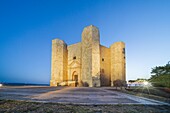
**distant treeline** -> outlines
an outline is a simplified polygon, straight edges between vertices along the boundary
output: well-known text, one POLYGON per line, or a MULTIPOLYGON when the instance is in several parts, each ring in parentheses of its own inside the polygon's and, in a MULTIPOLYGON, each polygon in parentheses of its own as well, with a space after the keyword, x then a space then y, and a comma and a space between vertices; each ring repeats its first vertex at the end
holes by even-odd
POLYGON ((132 83, 135 82, 142 82, 147 81, 151 82, 152 85, 156 87, 165 87, 170 88, 170 62, 167 62, 169 63, 163 66, 157 66, 153 68, 152 67, 151 73, 151 77, 148 79, 139 78, 136 80, 129 80, 128 82, 132 83))

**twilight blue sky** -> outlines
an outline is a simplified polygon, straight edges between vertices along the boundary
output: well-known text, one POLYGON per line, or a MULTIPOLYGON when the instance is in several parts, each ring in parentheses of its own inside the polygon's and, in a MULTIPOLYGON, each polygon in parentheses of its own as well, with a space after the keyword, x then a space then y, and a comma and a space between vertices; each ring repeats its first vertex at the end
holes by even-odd
POLYGON ((100 31, 101 44, 108 47, 113 43, 117 41, 122 41, 126 43, 127 74, 127 80, 139 78, 149 78, 150 74, 151 68, 157 65, 165 65, 170 59, 170 0, 0 0, 0 82, 44 83, 49 83, 50 78, 51 44, 51 40, 55 38, 59 38, 63 40, 68 44, 76 43, 81 41, 81 33, 84 27, 92 24, 98 27, 100 31))

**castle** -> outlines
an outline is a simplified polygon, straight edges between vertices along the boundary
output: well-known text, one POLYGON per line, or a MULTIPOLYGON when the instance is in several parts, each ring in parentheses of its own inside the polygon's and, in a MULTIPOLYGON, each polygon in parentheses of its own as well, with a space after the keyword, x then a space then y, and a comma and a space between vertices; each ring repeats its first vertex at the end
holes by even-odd
POLYGON ((92 87, 109 86, 113 86, 113 81, 114 81, 118 79, 126 81, 126 70, 125 49, 125 43, 121 42, 117 42, 112 44, 109 48, 104 46, 100 44, 100 36, 98 28, 92 25, 85 27, 82 33, 82 41, 78 43, 70 45, 67 45, 63 40, 57 39, 52 40, 52 50, 51 71, 51 75, 50 86, 57 86, 61 85, 74 86, 87 86, 92 87))

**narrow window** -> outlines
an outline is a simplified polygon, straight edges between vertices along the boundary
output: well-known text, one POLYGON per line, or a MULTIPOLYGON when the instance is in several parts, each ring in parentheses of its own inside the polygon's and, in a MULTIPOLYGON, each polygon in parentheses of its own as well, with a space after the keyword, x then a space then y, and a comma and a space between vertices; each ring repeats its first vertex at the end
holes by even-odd
POLYGON ((76 58, 76 56, 74 56, 73 59, 74 61, 76 58))
POLYGON ((125 49, 124 47, 122 53, 125 54, 125 49))

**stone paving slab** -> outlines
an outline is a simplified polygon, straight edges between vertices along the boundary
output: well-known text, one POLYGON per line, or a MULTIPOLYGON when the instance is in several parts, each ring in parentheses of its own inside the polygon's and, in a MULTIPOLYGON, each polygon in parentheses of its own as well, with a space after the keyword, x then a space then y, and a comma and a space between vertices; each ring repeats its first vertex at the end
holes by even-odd
POLYGON ((31 101, 40 102, 51 102, 56 103, 75 104, 80 104, 91 105, 96 104, 94 105, 101 104, 134 104, 153 105, 169 105, 169 104, 162 102, 150 99, 147 99, 142 97, 138 97, 136 96, 123 93, 122 93, 115 91, 108 90, 108 88, 103 88, 105 87, 99 88, 79 87, 51 87, 45 86, 47 87, 41 86, 19 86, 17 87, 1 87, 0 90, 0 99, 4 99, 21 100, 31 101))

